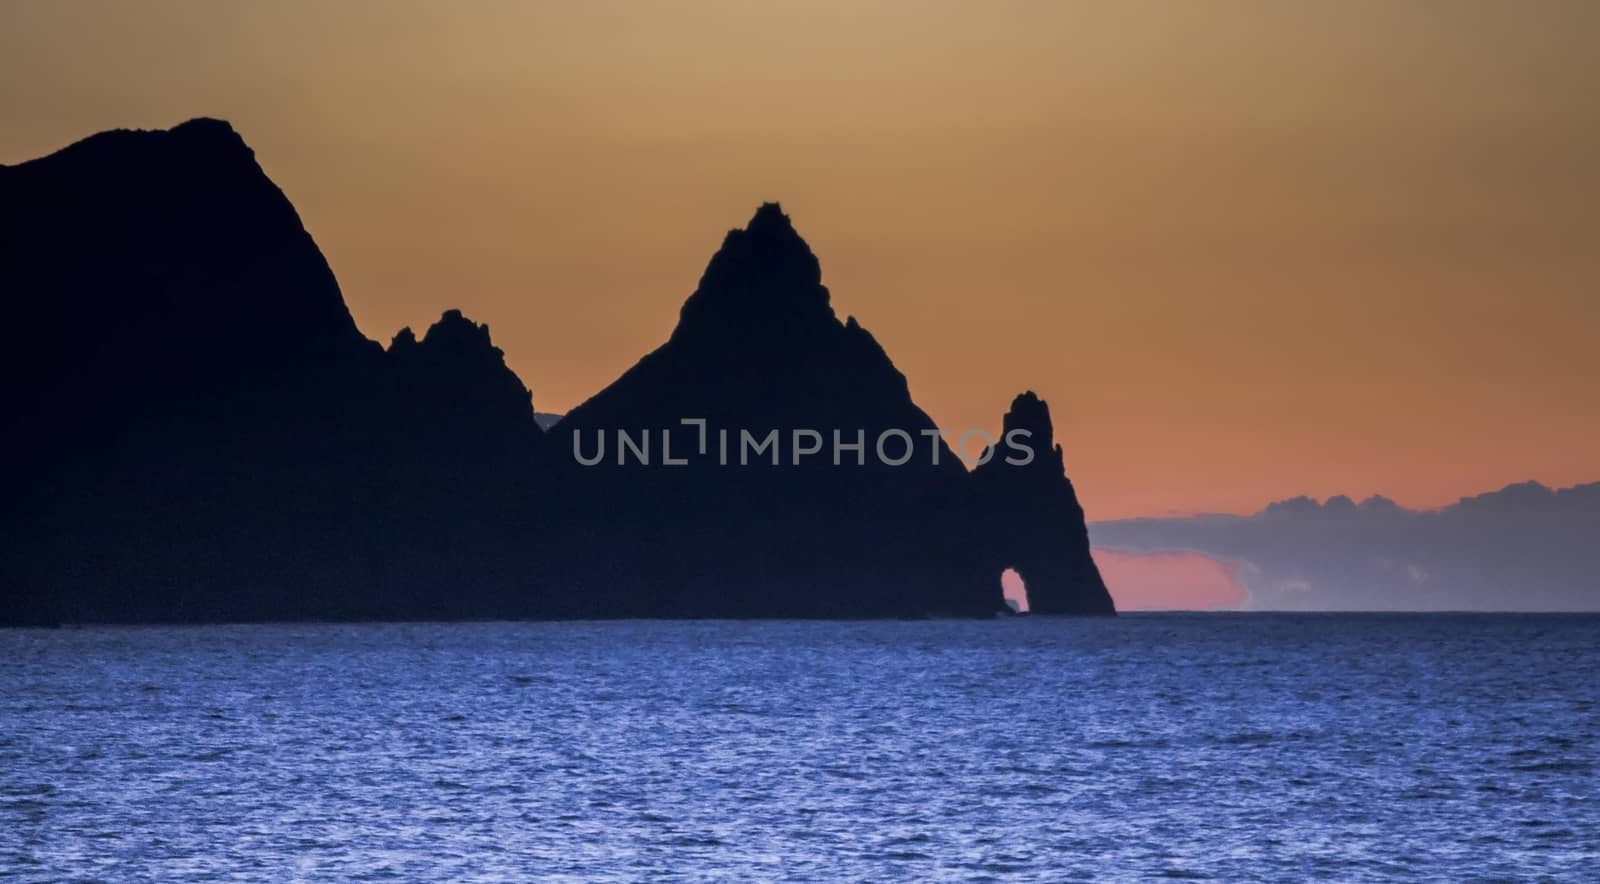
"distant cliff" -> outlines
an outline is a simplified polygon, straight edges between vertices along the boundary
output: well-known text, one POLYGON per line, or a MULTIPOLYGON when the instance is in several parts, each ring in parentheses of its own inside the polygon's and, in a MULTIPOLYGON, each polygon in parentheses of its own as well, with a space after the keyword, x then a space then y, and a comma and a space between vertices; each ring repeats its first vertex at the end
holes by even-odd
POLYGON ((357 331, 329 267, 291 206, 226 122, 198 119, 166 131, 101 133, 42 159, 0 169, 0 288, 13 327, 0 378, 4 457, 15 473, 7 508, 0 622, 675 616, 769 617, 988 616, 1002 609, 999 571, 1017 567, 1039 613, 1111 613, 1111 602, 1089 556, 1082 517, 1043 403, 1029 393, 1014 402, 1005 426, 1029 431, 1038 451, 1023 467, 996 457, 970 473, 910 397, 906 381, 868 331, 835 315, 815 257, 775 203, 764 206, 716 252, 668 341, 609 386, 550 426, 482 326, 450 310, 420 338, 404 328, 385 349, 357 331), (733 466, 709 455, 719 430, 781 437, 782 453, 733 466), (796 430, 846 441, 846 465, 824 454, 791 459, 796 430), (902 431, 920 450, 901 465, 883 463, 874 443, 902 431), (619 430, 655 446, 653 457, 619 461, 619 430), (573 438, 613 445, 594 467, 581 464, 573 438))

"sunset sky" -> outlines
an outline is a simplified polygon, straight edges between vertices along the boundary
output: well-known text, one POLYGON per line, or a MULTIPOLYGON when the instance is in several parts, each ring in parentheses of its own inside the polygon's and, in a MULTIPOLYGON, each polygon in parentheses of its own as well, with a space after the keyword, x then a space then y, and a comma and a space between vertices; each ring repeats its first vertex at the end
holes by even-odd
POLYGON ((1204 511, 1251 512, 1282 496, 1381 493, 1420 507, 1527 478, 1561 486, 1600 477, 1600 3, 1574 2, 1244 2, 680 3, 8 3, 0 9, 0 163, 22 162, 101 129, 167 127, 200 114, 230 119, 292 201, 330 261, 362 330, 385 343, 401 325, 424 327, 450 306, 486 323, 544 412, 570 409, 661 342, 726 229, 743 224, 762 200, 780 200, 819 256, 837 308, 873 330, 941 426, 994 428, 1013 394, 1032 387, 1049 400, 1090 519, 1204 511))

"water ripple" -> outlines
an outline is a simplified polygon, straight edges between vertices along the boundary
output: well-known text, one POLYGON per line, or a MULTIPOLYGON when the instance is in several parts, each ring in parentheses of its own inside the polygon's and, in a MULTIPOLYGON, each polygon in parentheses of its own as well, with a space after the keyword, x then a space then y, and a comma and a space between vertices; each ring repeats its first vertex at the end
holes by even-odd
POLYGON ((1600 864, 1600 619, 1543 617, 1129 616, 1110 621, 1015 620, 991 623, 619 623, 287 626, 0 631, 0 876, 23 880, 489 880, 551 878, 591 880, 1220 880, 1529 878, 1586 881, 1600 864))

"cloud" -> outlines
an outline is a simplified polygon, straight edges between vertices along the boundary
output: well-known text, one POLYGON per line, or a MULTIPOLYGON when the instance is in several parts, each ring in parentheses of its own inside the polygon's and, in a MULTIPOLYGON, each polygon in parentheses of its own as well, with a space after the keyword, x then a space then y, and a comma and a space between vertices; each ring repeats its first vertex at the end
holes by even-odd
POLYGON ((1205 515, 1181 518, 1123 520, 1090 525, 1091 540, 1098 550, 1134 554, 1187 551, 1236 565, 1234 575, 1248 593, 1245 608, 1275 610, 1600 610, 1600 482, 1557 491, 1531 481, 1462 500, 1439 510, 1413 511, 1380 496, 1358 503, 1340 495, 1321 503, 1304 496, 1278 502, 1253 516, 1205 515))

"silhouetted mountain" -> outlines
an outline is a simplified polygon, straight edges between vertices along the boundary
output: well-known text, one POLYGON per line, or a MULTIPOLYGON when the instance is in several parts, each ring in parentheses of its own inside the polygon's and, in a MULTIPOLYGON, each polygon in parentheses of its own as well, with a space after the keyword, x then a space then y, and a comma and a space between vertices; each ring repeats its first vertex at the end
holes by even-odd
POLYGON ((1190 550, 1248 566, 1238 569, 1254 609, 1300 610, 1600 610, 1600 482, 1555 491, 1533 481, 1466 498, 1438 510, 1409 510, 1376 495, 1359 503, 1340 495, 1321 503, 1304 496, 1274 503, 1254 516, 1210 515, 1170 519, 1143 519, 1098 523, 1090 527, 1096 546, 1130 552, 1190 550))
POLYGON ((1111 602, 1089 556, 1081 514, 1051 443, 1046 406, 1031 398, 1044 420, 1042 456, 1031 471, 993 462, 981 483, 968 473, 930 419, 912 400, 905 380, 867 329, 835 315, 816 258, 776 203, 762 206, 745 229, 730 231, 685 305, 670 339, 601 392, 566 415, 556 433, 601 462, 576 471, 585 510, 565 522, 579 529, 568 545, 596 564, 577 579, 607 608, 643 616, 863 616, 990 615, 1003 607, 998 575, 1010 564, 1042 587, 1041 613, 1111 613, 1111 602), (649 468, 619 447, 618 429, 657 446, 649 468), (752 443, 772 438, 777 451, 755 455, 752 443), (663 445, 687 463, 666 466, 663 445))
POLYGON ((623 616, 988 616, 1002 609, 999 570, 1015 565, 1030 583, 1038 613, 1111 613, 1110 601, 1087 553, 1081 509, 1064 474, 1045 406, 1029 393, 1015 402, 1006 426, 1030 427, 1043 447, 1028 467, 989 464, 970 475, 910 397, 906 382, 868 331, 834 316, 816 258, 775 203, 725 239, 666 344, 546 432, 528 393, 481 326, 450 310, 420 339, 404 328, 386 350, 357 332, 327 265, 291 207, 227 123, 198 119, 165 132, 106 132, 39 160, 0 169, 0 287, 19 333, 5 354, 6 462, 26 465, 7 510, 4 622, 623 616), (610 446, 600 465, 582 466, 573 439, 610 446), (742 434, 778 440, 742 464, 742 434), (909 454, 901 466, 884 463, 876 443, 887 432, 892 455, 909 454), (732 433, 732 463, 719 463, 720 431, 732 433), (835 433, 847 445, 841 465, 831 455, 835 433))
POLYGON ((1030 390, 1016 397, 1003 420, 1002 441, 1017 431, 1025 432, 1032 454, 1027 463, 1007 463, 1007 457, 1019 462, 1024 458, 1003 445, 997 446, 989 460, 974 469, 974 478, 979 487, 978 507, 990 532, 985 544, 1000 557, 987 562, 987 570, 1014 568, 1025 582, 1032 614, 1100 614, 1112 611, 1113 604, 1092 557, 1084 517, 1074 487, 1063 471, 1063 449, 1056 444, 1048 406, 1030 390))
POLYGON ((244 392, 275 398, 303 398, 301 384, 331 367, 377 358, 378 349, 357 331, 330 270, 287 199, 263 174, 242 139, 224 122, 200 119, 162 132, 103 132, 47 157, 0 170, 0 275, 13 328, 28 329, 7 345, 0 381, 7 413, 60 421, 64 412, 86 413, 116 406, 119 395, 134 384, 165 388, 175 376, 197 395, 236 397, 239 379, 268 382, 244 392), (226 374, 203 388, 193 376, 220 369, 226 374))
POLYGON ((610 597, 636 615, 879 616, 943 613, 991 614, 997 601, 973 586, 970 597, 929 604, 943 573, 931 531, 952 531, 954 526, 932 516, 959 510, 962 467, 942 443, 940 466, 933 466, 931 452, 899 468, 834 464, 830 448, 794 463, 793 431, 813 429, 830 445, 834 430, 871 441, 884 429, 932 430, 935 424, 911 402, 905 380, 865 328, 836 318, 816 259, 776 204, 767 204, 744 229, 731 231, 685 304, 671 338, 612 384, 567 414, 558 432, 581 443, 609 445, 606 461, 575 476, 594 510, 574 522, 602 571, 591 576, 586 595, 610 597), (617 429, 650 439, 657 446, 651 467, 617 465, 617 429), (741 456, 742 433, 761 440, 776 432, 776 455, 741 456), (677 458, 697 454, 687 465, 665 466, 660 448, 665 431, 677 458), (682 426, 683 418, 707 421, 707 457, 699 457, 699 428, 682 426), (730 464, 720 463, 723 433, 729 433, 730 464))
POLYGON ((470 473, 473 495, 505 487, 484 458, 482 438, 513 434, 517 417, 532 425, 527 393, 507 407, 515 382, 485 339, 443 332, 438 344, 420 344, 415 360, 386 354, 356 329, 328 266, 286 199, 262 172, 242 140, 222 121, 196 120, 168 131, 103 133, 44 158, 0 170, 0 289, 21 333, 4 350, 5 463, 24 466, 7 509, 6 600, 21 620, 189 620, 366 617, 391 609, 413 587, 390 563, 449 551, 423 541, 449 535, 449 527, 400 540, 386 530, 422 518, 396 518, 387 504, 445 474, 470 473))
POLYGON ((387 451, 374 524, 382 526, 379 594, 370 604, 375 616, 404 616, 438 619, 535 616, 540 610, 548 493, 543 430, 537 425, 530 392, 505 364, 503 352, 492 344, 488 329, 449 309, 419 342, 409 328, 401 329, 387 350, 386 400, 391 420, 375 428, 387 451))
POLYGON ((367 463, 361 450, 362 407, 376 398, 382 350, 357 332, 332 275, 289 203, 255 164, 252 153, 224 122, 199 119, 165 132, 109 131, 47 157, 0 171, 0 289, 19 330, 4 350, 5 460, 25 465, 18 522, 22 592, 69 619, 178 619, 301 614, 359 582, 348 551, 361 545, 353 492, 367 463), (285 562, 308 563, 286 580, 285 562))

